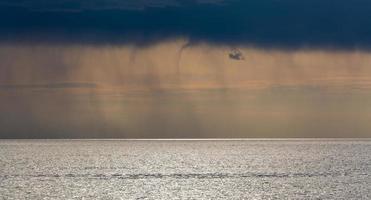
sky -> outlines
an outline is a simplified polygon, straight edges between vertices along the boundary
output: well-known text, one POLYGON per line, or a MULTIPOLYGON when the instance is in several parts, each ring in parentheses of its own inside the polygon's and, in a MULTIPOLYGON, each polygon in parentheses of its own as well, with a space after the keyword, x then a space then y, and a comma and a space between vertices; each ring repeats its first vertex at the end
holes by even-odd
POLYGON ((371 2, 366 0, 343 1, 321 0, 302 1, 292 0, 69 0, 54 1, 33 0, 0 0, 0 138, 188 138, 343 137, 371 137, 371 9, 371 2))

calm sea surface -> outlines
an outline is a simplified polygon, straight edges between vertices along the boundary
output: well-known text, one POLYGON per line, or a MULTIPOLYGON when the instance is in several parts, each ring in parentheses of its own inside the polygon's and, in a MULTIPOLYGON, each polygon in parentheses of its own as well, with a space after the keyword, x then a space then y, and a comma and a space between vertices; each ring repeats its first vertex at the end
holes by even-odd
POLYGON ((114 140, 0 140, 0 199, 164 199, 371 199, 371 140, 265 140, 221 141, 136 141, 114 140))

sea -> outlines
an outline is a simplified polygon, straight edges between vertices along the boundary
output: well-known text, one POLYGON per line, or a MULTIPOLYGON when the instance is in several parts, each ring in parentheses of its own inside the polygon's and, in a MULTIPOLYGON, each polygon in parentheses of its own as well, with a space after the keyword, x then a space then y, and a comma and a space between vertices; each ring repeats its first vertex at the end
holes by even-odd
POLYGON ((218 140, 210 139, 198 140, 191 139, 187 140, 0 140, 0 199, 32 199, 101 199, 105 200, 158 199, 237 199, 367 199, 371 199, 371 140, 367 139, 250 139, 218 140))

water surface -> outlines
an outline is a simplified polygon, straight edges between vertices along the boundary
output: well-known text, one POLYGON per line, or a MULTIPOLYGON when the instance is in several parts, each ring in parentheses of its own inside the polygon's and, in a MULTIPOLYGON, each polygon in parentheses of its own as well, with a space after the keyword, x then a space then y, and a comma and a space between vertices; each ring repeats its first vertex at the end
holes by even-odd
POLYGON ((89 140, 0 140, 0 199, 189 199, 371 199, 371 140, 340 140, 320 139, 310 140, 301 140, 195 140, 89 140))

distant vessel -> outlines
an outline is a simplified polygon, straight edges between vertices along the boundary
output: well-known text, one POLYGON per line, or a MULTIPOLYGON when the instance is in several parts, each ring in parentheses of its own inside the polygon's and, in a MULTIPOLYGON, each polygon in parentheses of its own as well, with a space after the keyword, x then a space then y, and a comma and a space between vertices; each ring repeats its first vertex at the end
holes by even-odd
POLYGON ((245 59, 241 51, 235 48, 232 48, 230 54, 229 52, 229 57, 230 59, 239 60, 245 60, 245 59))

